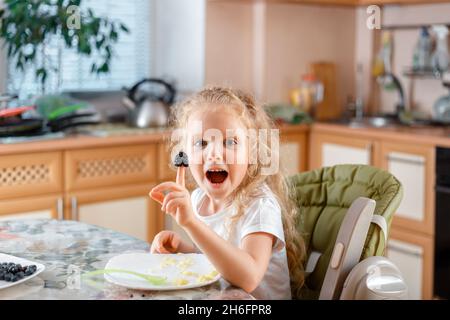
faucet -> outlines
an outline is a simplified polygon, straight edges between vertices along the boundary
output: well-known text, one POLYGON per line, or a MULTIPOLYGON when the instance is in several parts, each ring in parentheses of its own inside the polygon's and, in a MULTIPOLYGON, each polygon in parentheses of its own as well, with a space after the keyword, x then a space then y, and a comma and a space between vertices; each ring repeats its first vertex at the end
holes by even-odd
POLYGON ((401 84, 399 80, 394 74, 390 73, 385 73, 377 77, 377 79, 378 83, 383 85, 385 86, 389 85, 393 85, 398 93, 399 95, 399 102, 396 106, 396 117, 398 118, 401 112, 404 112, 406 109, 404 92, 401 84))

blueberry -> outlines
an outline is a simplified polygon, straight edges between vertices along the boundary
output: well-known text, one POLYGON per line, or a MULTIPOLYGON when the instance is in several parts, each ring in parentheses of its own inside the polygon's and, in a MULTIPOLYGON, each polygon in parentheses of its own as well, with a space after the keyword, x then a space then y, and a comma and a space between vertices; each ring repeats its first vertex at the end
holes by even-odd
POLYGON ((5 272, 1 271, 0 272, 0 280, 4 280, 5 274, 5 272))
POLYGON ((20 272, 22 271, 19 272, 15 275, 19 281, 20 280, 23 279, 25 276, 24 272, 20 272))
POLYGON ((33 272, 31 270, 27 269, 24 273, 25 276, 29 276, 33 274, 33 272))
POLYGON ((8 282, 11 282, 12 280, 13 275, 10 273, 6 273, 4 277, 4 280, 8 282))
POLYGON ((17 267, 15 265, 10 267, 9 266, 8 272, 12 273, 13 274, 17 273, 18 271, 17 267))

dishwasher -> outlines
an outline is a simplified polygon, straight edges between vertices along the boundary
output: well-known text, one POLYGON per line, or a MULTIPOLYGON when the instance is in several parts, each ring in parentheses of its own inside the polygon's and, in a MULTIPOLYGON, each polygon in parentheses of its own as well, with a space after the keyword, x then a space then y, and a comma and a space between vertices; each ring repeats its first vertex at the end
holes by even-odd
POLYGON ((442 148, 438 147, 436 150, 436 184, 435 189, 436 193, 435 230, 435 246, 434 269, 434 295, 441 298, 450 299, 450 148, 442 148))

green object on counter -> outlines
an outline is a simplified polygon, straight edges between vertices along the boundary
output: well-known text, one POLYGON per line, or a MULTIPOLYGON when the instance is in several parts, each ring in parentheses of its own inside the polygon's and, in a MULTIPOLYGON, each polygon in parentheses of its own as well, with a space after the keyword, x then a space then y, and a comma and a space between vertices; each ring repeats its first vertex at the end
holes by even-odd
POLYGON ((82 108, 83 108, 87 106, 84 104, 74 104, 76 105, 72 105, 61 107, 51 112, 50 113, 48 116, 48 120, 53 120, 58 117, 68 113, 70 113, 82 108))
POLYGON ((130 274, 143 279, 153 285, 163 285, 167 283, 165 277, 154 276, 138 273, 133 271, 118 269, 99 269, 101 270, 97 270, 83 274, 82 277, 89 277, 103 274, 120 273, 130 274))
MULTIPOLYGON (((326 167, 312 171, 300 173, 289 178, 289 184, 293 191, 298 210, 296 219, 298 235, 304 238, 307 253, 316 252, 322 254, 313 271, 306 275, 304 286, 300 297, 292 297, 303 299, 318 299, 341 224, 349 208, 358 197, 366 197, 376 201, 374 215, 379 215, 383 217, 389 230, 394 214, 399 206, 403 195, 403 189, 401 183, 389 172, 374 167, 363 165, 337 165, 332 167, 326 167)), ((385 252, 386 244, 382 229, 372 223, 369 229, 360 260, 373 256, 382 256, 385 252)))
POLYGON ((88 108, 92 106, 85 102, 77 100, 65 95, 45 95, 38 98, 35 103, 37 112, 45 118, 50 121, 55 119, 65 114, 68 114, 82 108, 88 108))
POLYGON ((301 111, 295 107, 291 105, 287 104, 272 104, 265 107, 267 113, 275 122, 280 120, 287 123, 296 124, 311 123, 312 119, 308 113, 301 111))

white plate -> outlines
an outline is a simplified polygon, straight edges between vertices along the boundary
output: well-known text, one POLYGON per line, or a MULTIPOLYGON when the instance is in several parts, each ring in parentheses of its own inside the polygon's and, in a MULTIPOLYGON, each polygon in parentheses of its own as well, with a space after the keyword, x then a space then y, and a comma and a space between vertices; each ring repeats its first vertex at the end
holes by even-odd
POLYGON ((1 280, 0 281, 0 289, 4 289, 24 282, 36 276, 45 270, 45 266, 42 264, 32 261, 14 256, 6 254, 0 253, 0 264, 6 262, 12 262, 16 264, 21 264, 22 266, 35 265, 36 265, 37 269, 36 272, 31 275, 27 276, 20 280, 15 282, 9 282, 1 280))
POLYGON ((162 277, 166 278, 166 283, 161 285, 156 285, 136 276, 124 273, 105 273, 104 276, 106 280, 114 284, 132 289, 145 290, 175 290, 193 288, 204 286, 213 283, 219 279, 221 275, 216 272, 214 267, 204 254, 161 254, 139 253, 129 253, 112 257, 108 262, 105 268, 107 270, 125 270, 147 275, 162 277), (188 283, 178 284, 175 281, 183 278, 188 283), (206 276, 206 279, 198 279, 202 276, 206 276))

